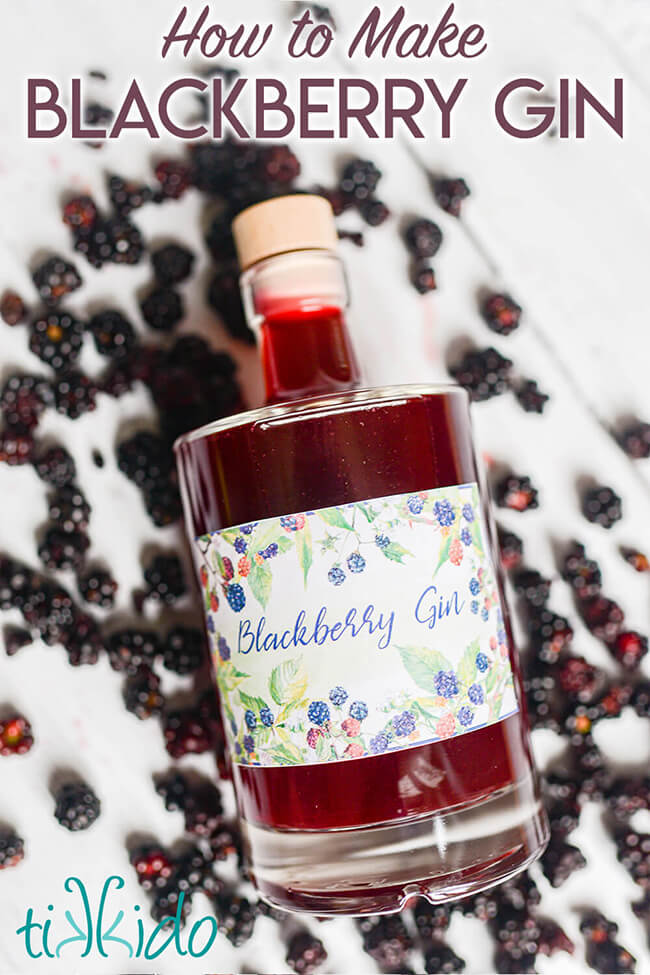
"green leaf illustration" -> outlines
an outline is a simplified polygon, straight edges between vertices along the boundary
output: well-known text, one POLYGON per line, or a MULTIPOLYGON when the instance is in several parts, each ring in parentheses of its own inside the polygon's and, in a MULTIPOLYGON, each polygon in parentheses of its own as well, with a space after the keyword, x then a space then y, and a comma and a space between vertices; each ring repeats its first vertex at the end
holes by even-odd
POLYGON ((477 671, 476 664, 476 657, 480 648, 479 640, 473 642, 466 648, 457 670, 457 674, 459 681, 467 687, 475 681, 477 671))
POLYGON ((273 669, 269 679, 269 691, 275 703, 281 706, 286 706, 301 700, 306 692, 308 679, 302 665, 302 658, 299 657, 285 661, 273 669))
POLYGON ((486 695, 490 695, 497 683, 498 677, 498 670, 495 664, 493 663, 490 670, 488 672, 486 680, 486 695))
POLYGON ((278 546, 279 554, 283 554, 287 552, 293 548, 294 543, 292 537, 285 534, 278 538, 276 543, 278 546))
POLYGON ((434 576, 435 576, 444 563, 448 560, 450 547, 452 539, 453 537, 449 536, 442 547, 440 554, 438 563, 434 571, 434 576))
POLYGON ((358 503, 356 507, 369 523, 371 523, 376 519, 376 515, 370 507, 366 504, 358 503))
POLYGON ((211 609, 211 592, 208 586, 204 591, 204 604, 206 612, 209 612, 211 609))
POLYGON ((413 557, 412 553, 405 548, 401 544, 394 542, 390 542, 390 544, 380 550, 384 556, 390 560, 403 564, 404 556, 413 557))
POLYGON ((259 715, 260 709, 267 706, 265 701, 258 697, 249 695, 240 690, 239 692, 239 696, 242 707, 246 710, 250 710, 259 715))
POLYGON ((227 697, 227 692, 231 691, 237 688, 244 680, 248 679, 248 675, 239 671, 229 662, 221 662, 217 667, 216 672, 218 683, 224 697, 227 697))
POLYGON ((403 647, 398 649, 405 668, 417 686, 431 694, 437 694, 434 677, 439 670, 453 670, 449 661, 439 652, 430 648, 403 647))
POLYGON ((269 755, 280 765, 295 765, 304 763, 302 754, 296 746, 289 742, 284 743, 276 746, 269 751, 269 755))
POLYGON ((248 581, 251 591, 259 603, 265 608, 268 602, 271 593, 272 583, 272 574, 270 569, 266 563, 259 565, 253 561, 248 577, 248 581))
POLYGON ((319 735, 317 739, 316 748, 315 750, 317 758, 321 761, 329 759, 331 746, 327 738, 324 736, 319 735))
POLYGON ((309 570, 313 562, 312 541, 312 537, 310 525, 307 519, 303 529, 296 534, 296 547, 299 563, 302 567, 304 582, 306 587, 309 570))
POLYGON ((279 544, 281 538, 287 538, 286 534, 280 527, 276 519, 272 519, 267 523, 261 523, 253 533, 250 539, 249 548, 251 554, 262 551, 274 542, 279 544))
POLYGON ((338 508, 330 508, 317 512, 320 518, 329 525, 351 531, 352 527, 350 524, 342 514, 338 508))
POLYGON ((229 545, 233 546, 235 541, 239 536, 240 532, 236 529, 224 529, 219 534, 220 538, 224 540, 229 545))
POLYGON ((481 531, 479 523, 476 521, 472 525, 471 534, 474 546, 479 556, 484 556, 484 551, 482 540, 481 531))

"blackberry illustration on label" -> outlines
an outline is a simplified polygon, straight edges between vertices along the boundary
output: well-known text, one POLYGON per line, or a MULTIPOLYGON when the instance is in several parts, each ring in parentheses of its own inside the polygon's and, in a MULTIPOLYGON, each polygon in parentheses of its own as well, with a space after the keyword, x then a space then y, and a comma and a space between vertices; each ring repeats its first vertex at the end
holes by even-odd
POLYGON ((362 758, 462 735, 502 720, 517 710, 502 609, 486 541, 477 485, 472 483, 294 514, 216 531, 195 540, 211 645, 233 760, 238 764, 270 766, 312 764, 362 758))

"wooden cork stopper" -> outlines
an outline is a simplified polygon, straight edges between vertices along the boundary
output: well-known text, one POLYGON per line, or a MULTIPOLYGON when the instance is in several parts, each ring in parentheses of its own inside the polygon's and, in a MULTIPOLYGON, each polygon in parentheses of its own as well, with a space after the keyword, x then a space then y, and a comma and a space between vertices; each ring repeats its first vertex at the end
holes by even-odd
POLYGON ((268 200, 250 207, 239 214, 235 219, 232 226, 240 267, 242 271, 269 257, 294 251, 320 249, 334 250, 338 245, 338 237, 332 207, 326 199, 317 195, 297 194, 268 200))

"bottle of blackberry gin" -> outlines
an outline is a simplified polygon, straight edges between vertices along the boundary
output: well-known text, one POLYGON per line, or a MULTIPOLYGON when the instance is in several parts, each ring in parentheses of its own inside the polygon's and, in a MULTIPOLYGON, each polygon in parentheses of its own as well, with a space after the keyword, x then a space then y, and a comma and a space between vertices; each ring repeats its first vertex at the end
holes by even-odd
POLYGON ((234 223, 246 312, 260 344, 269 406, 216 422, 182 437, 176 445, 187 528, 197 564, 250 872, 263 898, 283 908, 325 915, 395 912, 417 894, 436 901, 462 897, 511 877, 538 857, 548 837, 532 761, 518 665, 498 568, 487 502, 473 451, 467 394, 457 386, 402 386, 363 389, 346 324, 346 291, 331 208, 324 199, 303 195, 271 200, 244 211, 234 223))

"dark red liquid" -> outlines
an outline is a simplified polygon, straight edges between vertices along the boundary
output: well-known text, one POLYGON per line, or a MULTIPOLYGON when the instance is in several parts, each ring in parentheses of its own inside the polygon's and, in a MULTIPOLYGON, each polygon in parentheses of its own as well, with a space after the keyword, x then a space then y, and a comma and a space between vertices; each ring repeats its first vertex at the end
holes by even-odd
MULTIPOLYGON (((352 395, 325 409, 322 399, 292 404, 290 423, 287 410, 181 444, 179 448, 189 531, 195 536, 228 526, 345 503, 478 481, 471 445, 471 430, 465 394, 461 392, 403 394, 397 389, 387 397, 354 403, 352 395)), ((522 711, 499 723, 449 740, 347 762, 278 768, 232 766, 241 814, 250 822, 282 828, 322 829, 388 822, 469 803, 526 776, 530 763, 525 715, 522 711)), ((520 707, 519 672, 506 614, 506 622, 520 707)))

